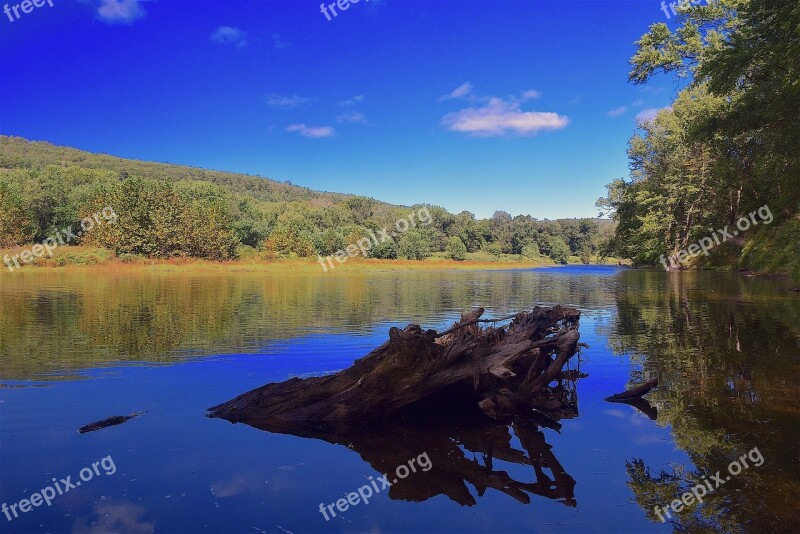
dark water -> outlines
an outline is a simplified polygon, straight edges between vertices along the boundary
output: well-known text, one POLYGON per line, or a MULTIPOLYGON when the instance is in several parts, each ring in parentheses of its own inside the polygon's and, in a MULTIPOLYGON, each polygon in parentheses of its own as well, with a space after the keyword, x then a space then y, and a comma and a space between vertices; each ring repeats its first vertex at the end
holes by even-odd
POLYGON ((1 532, 637 532, 702 531, 797 532, 800 497, 800 297, 777 290, 789 284, 714 272, 671 274, 598 267, 569 267, 528 271, 287 275, 241 274, 204 275, 19 273, 0 276, 0 502, 9 506, 70 475, 74 484, 83 468, 109 456, 88 481, 9 521, 0 514, 1 532), (561 429, 516 426, 477 431, 453 424, 424 429, 405 428, 348 436, 348 443, 332 444, 327 436, 301 437, 266 432, 205 417, 206 409, 264 383, 340 370, 384 341, 388 327, 416 323, 441 330, 461 312, 482 304, 490 317, 556 302, 581 308, 581 339, 590 345, 580 357, 580 371, 590 375, 576 383, 578 416, 561 420, 561 429), (729 463, 756 448, 764 461, 750 466, 665 524, 658 520, 652 507, 669 504, 704 476, 726 471, 729 463), (332 503, 425 451, 433 464, 326 522, 319 505, 332 503), (648 395, 654 420, 630 405, 605 403, 602 398, 654 376, 662 386, 648 395), (81 435, 76 429, 97 419, 141 411, 148 413, 123 424, 81 435))

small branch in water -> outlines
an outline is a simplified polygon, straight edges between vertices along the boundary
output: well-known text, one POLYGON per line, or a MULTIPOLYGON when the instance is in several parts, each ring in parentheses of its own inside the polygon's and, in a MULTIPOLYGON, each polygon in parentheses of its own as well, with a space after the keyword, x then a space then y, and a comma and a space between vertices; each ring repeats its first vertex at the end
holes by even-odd
POLYGON ((82 434, 121 424, 131 419, 147 413, 148 412, 136 412, 126 416, 114 416, 88 424, 78 429, 78 432, 82 434))
POLYGON ((654 378, 638 386, 620 393, 618 393, 604 399, 606 401, 613 402, 627 400, 641 397, 649 392, 654 387, 658 385, 658 378, 654 378))

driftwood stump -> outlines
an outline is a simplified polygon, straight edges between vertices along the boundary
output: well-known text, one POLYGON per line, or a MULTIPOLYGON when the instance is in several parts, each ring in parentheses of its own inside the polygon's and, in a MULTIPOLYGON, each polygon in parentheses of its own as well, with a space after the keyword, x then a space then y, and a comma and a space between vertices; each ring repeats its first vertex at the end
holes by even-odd
POLYGON ((562 408, 548 386, 569 378, 561 370, 580 347, 578 328, 580 312, 574 308, 557 306, 550 308, 535 307, 532 311, 517 313, 508 327, 480 327, 478 323, 496 321, 481 319, 483 307, 464 315, 452 328, 440 333, 411 324, 403 329, 390 328, 388 341, 346 369, 333 375, 302 379, 296 378, 263 386, 210 409, 210 416, 261 426, 268 420, 272 426, 302 422, 335 423, 378 422, 395 418, 421 404, 443 399, 460 405, 466 411, 478 409, 491 418, 531 414, 533 407, 547 412, 562 408))

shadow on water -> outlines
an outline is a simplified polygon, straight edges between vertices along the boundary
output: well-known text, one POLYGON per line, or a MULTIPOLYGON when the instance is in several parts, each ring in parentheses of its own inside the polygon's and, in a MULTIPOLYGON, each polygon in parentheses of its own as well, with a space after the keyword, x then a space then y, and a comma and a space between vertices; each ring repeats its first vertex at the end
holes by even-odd
POLYGON ((530 504, 532 494, 551 499, 573 508, 577 504, 574 493, 575 481, 565 470, 552 451, 540 427, 532 420, 516 420, 507 424, 489 423, 476 417, 460 417, 457 423, 451 418, 439 418, 422 422, 408 417, 375 426, 345 425, 319 425, 267 421, 262 419, 250 419, 244 423, 264 431, 320 440, 333 444, 345 446, 356 453, 377 472, 386 474, 391 486, 388 494, 391 499, 420 502, 442 494, 460 505, 474 506, 489 488, 501 492, 524 504, 530 504), (516 480, 506 471, 495 466, 495 460, 531 467, 532 481, 516 480), (395 477, 397 468, 422 455, 427 457, 428 470, 415 469, 413 476, 406 478, 395 477), (520 443, 515 448, 514 437, 520 443))
POLYGON ((320 440, 331 444, 344 446, 355 452, 378 473, 383 473, 391 484, 388 495, 391 499, 420 502, 442 494, 460 505, 473 506, 490 488, 503 493, 524 504, 530 504, 532 494, 560 502, 569 507, 577 506, 574 490, 576 482, 565 470, 546 441, 542 428, 546 427, 560 432, 562 426, 558 420, 578 417, 578 380, 587 376, 579 372, 580 354, 576 354, 549 387, 545 388, 545 397, 550 399, 542 411, 533 410, 529 416, 489 419, 479 409, 472 386, 445 389, 411 404, 390 420, 371 424, 344 424, 291 421, 255 416, 237 417, 237 421, 266 432, 320 440), (425 455, 429 469, 417 470, 412 478, 394 477, 395 470, 412 459, 425 455), (532 481, 515 480, 507 471, 495 467, 495 461, 532 467, 532 481))

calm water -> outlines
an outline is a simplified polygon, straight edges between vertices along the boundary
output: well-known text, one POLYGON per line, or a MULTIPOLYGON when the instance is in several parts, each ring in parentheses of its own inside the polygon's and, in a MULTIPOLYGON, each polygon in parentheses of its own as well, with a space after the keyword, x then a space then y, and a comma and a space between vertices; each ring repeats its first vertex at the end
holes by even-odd
POLYGON ((19 273, 0 276, 0 503, 11 505, 62 478, 77 480, 80 470, 110 454, 116 471, 106 476, 102 467, 93 479, 10 521, 0 514, 2 532, 544 532, 797 531, 800 496, 800 296, 778 290, 789 283, 745 278, 735 274, 643 272, 602 267, 568 267, 532 271, 275 275, 245 273, 204 275, 19 273), (556 302, 581 308, 581 340, 591 346, 581 354, 580 371, 590 375, 577 382, 577 417, 561 420, 562 428, 466 428, 455 425, 362 432, 344 444, 329 443, 324 436, 300 437, 271 433, 206 417, 206 409, 265 383, 340 370, 385 341, 388 327, 416 323, 441 330, 465 310, 483 304, 489 317, 556 302), (729 462, 757 447, 765 461, 742 471, 670 524, 658 521, 652 507, 675 500, 702 476, 726 470, 729 462), (422 452, 428 452, 434 465, 326 522, 318 509, 422 452), (644 413, 629 405, 605 403, 602 398, 655 375, 661 382, 644 413), (141 411, 148 413, 123 424, 83 435, 76 429, 98 419, 141 411))

